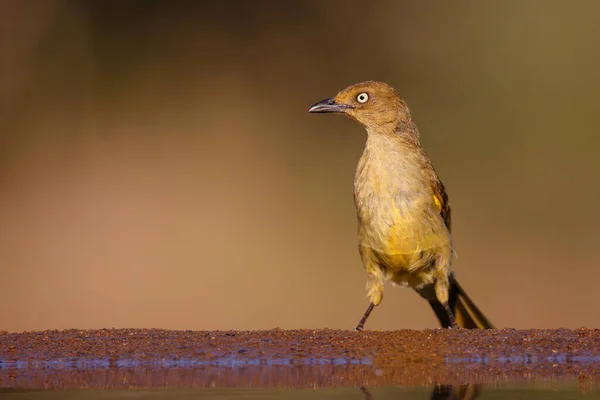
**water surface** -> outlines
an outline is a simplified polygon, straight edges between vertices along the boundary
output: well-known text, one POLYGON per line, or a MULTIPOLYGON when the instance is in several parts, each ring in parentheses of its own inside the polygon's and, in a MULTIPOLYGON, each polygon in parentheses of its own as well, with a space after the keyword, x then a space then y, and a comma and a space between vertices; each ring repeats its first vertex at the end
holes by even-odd
POLYGON ((162 400, 170 399, 243 400, 257 400, 261 399, 272 400, 286 399, 295 400, 307 399, 322 400, 334 399, 363 400, 431 399, 458 400, 486 399, 491 400, 532 400, 545 399, 549 400, 584 399, 593 399, 600 398, 600 391, 594 387, 583 388, 576 382, 556 382, 552 384, 539 385, 534 383, 503 384, 490 387, 454 386, 421 387, 410 388, 388 387, 361 388, 353 387, 342 388, 304 389, 252 389, 230 388, 200 389, 161 389, 95 390, 11 391, 0 391, 1 399, 31 399, 35 400, 74 399, 96 400, 137 399, 162 400))

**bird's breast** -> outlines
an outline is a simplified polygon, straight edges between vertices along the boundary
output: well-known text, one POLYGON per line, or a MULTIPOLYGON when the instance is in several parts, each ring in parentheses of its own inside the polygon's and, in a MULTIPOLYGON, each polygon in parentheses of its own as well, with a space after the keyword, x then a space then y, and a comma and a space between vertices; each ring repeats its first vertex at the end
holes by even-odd
POLYGON ((359 224, 359 240, 362 245, 382 253, 391 255, 414 254, 449 243, 449 236, 437 209, 432 192, 423 173, 413 165, 396 165, 391 169, 386 165, 370 160, 361 160, 355 179, 355 200, 359 224))

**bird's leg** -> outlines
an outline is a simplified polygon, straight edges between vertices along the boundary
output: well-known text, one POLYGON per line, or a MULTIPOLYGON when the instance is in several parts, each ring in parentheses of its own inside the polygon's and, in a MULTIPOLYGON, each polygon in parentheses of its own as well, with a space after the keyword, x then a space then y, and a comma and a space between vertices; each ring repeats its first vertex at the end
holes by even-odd
POLYGON ((448 302, 446 302, 442 304, 447 313, 452 326, 452 328, 459 328, 459 327, 455 318, 452 310, 448 302))
POLYGON ((370 314, 374 308, 375 307, 374 303, 371 302, 368 307, 363 316, 359 322, 355 329, 357 331, 362 331, 364 327, 364 325, 370 314))
POLYGON ((357 331, 362 331, 365 323, 374 308, 382 302, 385 277, 381 267, 377 263, 373 261, 371 249, 363 248, 359 248, 360 252, 367 275, 367 282, 366 286, 367 290, 367 295, 370 300, 370 304, 355 329, 357 331))
POLYGON ((441 257, 438 262, 442 261, 438 267, 436 276, 435 289, 436 296, 438 300, 443 306, 445 310, 448 315, 452 328, 457 328, 459 327, 453 312, 449 304, 449 280, 447 271, 449 268, 444 266, 448 265, 441 260, 443 259, 441 257))

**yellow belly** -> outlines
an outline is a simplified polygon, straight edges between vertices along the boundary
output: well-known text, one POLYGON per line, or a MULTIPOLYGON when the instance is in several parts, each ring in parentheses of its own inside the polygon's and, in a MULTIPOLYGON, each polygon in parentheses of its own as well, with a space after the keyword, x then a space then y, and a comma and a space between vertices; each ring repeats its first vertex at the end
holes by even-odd
POLYGON ((450 235, 441 218, 436 213, 423 211, 419 212, 410 212, 398 209, 394 204, 384 214, 363 222, 361 227, 360 238, 361 244, 389 257, 397 259, 392 264, 410 265, 414 264, 419 254, 424 254, 435 248, 451 248, 450 235))
POLYGON ((447 250, 442 248, 431 248, 423 251, 407 254, 388 254, 380 252, 374 252, 380 265, 385 272, 387 279, 395 284, 417 288, 433 283, 435 279, 436 263, 438 259, 443 258, 447 250))

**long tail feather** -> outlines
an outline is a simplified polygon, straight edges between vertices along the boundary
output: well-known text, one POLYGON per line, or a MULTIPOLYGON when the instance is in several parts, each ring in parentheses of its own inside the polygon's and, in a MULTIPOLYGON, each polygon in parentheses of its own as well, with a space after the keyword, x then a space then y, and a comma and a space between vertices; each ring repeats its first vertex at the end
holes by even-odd
MULTIPOLYGON (((449 278, 450 287, 449 296, 449 304, 454 314, 456 321, 461 328, 472 329, 494 329, 495 327, 473 302, 464 290, 459 284, 452 273, 449 278)), ((430 300, 430 304, 438 319, 442 327, 447 328, 451 326, 450 320, 443 306, 436 300, 430 300)))

